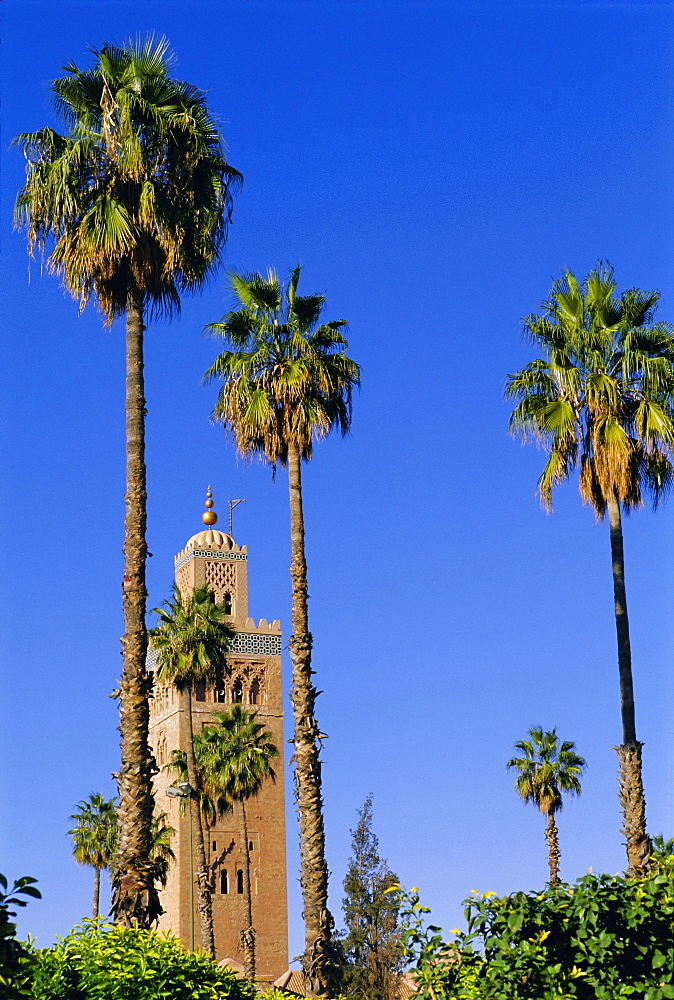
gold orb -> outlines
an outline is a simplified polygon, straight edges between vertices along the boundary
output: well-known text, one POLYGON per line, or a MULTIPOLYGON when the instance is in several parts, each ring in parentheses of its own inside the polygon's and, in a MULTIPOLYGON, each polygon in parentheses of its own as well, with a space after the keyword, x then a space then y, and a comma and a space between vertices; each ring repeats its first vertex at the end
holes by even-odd
POLYGON ((218 517, 216 513, 211 510, 206 510, 202 515, 202 520, 204 524, 211 526, 217 523, 218 517))

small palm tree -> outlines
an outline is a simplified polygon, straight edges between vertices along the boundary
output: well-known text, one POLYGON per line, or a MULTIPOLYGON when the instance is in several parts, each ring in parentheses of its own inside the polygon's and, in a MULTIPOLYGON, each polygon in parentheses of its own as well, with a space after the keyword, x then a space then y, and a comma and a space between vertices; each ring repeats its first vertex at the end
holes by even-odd
MULTIPOLYGON (((115 855, 118 829, 116 799, 104 800, 100 794, 91 794, 89 799, 78 803, 77 812, 69 817, 77 821, 76 826, 68 832, 73 839, 73 855, 79 863, 95 867, 93 917, 99 916, 100 882, 100 871, 109 868, 115 855)), ((157 881, 166 886, 169 863, 176 859, 170 843, 176 830, 167 824, 168 816, 163 812, 153 817, 151 828, 152 842, 149 860, 155 865, 157 881)))
POLYGON ((231 431, 240 454, 258 453, 276 467, 279 463, 288 470, 291 544, 292 634, 288 642, 292 666, 291 699, 294 717, 294 761, 295 793, 300 825, 300 879, 305 927, 304 976, 308 989, 315 995, 328 995, 338 984, 338 962, 332 938, 333 919, 328 908, 328 880, 321 792, 320 733, 315 716, 316 689, 312 681, 312 640, 308 620, 308 590, 302 502, 301 462, 310 460, 314 443, 337 427, 344 435, 350 427, 352 391, 359 383, 359 367, 346 355, 347 343, 342 332, 347 323, 341 320, 318 324, 325 300, 321 295, 299 296, 297 292, 300 267, 293 270, 284 286, 273 269, 266 274, 229 275, 239 308, 208 329, 224 339, 227 348, 206 373, 206 379, 223 381, 213 416, 231 431))
POLYGON ((529 739, 514 744, 525 756, 511 758, 507 763, 507 768, 516 770, 518 774, 515 787, 524 802, 532 802, 547 819, 545 835, 548 846, 548 856, 550 877, 549 885, 559 885, 559 863, 560 855, 557 829, 554 818, 555 813, 562 810, 562 794, 579 795, 581 790, 580 777, 586 766, 585 760, 574 751, 575 743, 566 740, 560 746, 555 727, 548 732, 539 727, 529 730, 529 739))
POLYGON ((256 713, 248 711, 240 705, 235 705, 228 711, 215 713, 215 724, 207 726, 195 739, 195 751, 202 777, 203 787, 220 812, 228 810, 235 806, 239 814, 239 844, 243 857, 243 886, 245 913, 245 923, 241 933, 244 956, 244 974, 247 979, 255 980, 256 973, 255 950, 255 936, 252 917, 252 898, 250 872, 250 856, 246 810, 246 801, 258 793, 265 779, 275 777, 271 762, 280 755, 272 740, 272 735, 256 718, 256 713))
POLYGON ((117 825, 116 820, 116 799, 106 800, 98 793, 92 793, 89 798, 78 803, 75 813, 69 817, 77 824, 68 833, 72 838, 74 859, 80 864, 92 866, 94 870, 93 917, 99 916, 100 888, 100 871, 109 868, 115 853, 117 825))
POLYGON ((126 422, 127 456, 123 591, 124 632, 120 706, 121 749, 118 856, 113 867, 113 910, 119 922, 149 926, 161 912, 150 861, 154 763, 148 738, 150 681, 146 673, 146 492, 143 336, 147 314, 173 314, 179 310, 181 293, 198 290, 217 265, 226 239, 233 193, 241 183, 241 175, 227 164, 219 132, 202 91, 169 75, 172 58, 166 39, 147 41, 93 50, 93 66, 83 71, 68 63, 65 76, 52 82, 57 111, 70 131, 62 135, 48 127, 16 138, 27 159, 27 179, 16 200, 16 224, 27 229, 30 251, 51 247, 48 264, 83 308, 93 295, 107 325, 122 315, 126 321, 126 422))
POLYGON ((619 788, 629 872, 636 875, 647 866, 652 847, 646 828, 640 744, 636 732, 631 653, 625 583, 621 511, 639 507, 646 492, 657 505, 674 482, 674 337, 668 325, 653 322, 653 312, 660 294, 631 289, 616 297, 612 268, 601 264, 580 283, 570 271, 554 284, 542 315, 529 315, 524 321, 526 333, 544 354, 507 379, 506 395, 520 400, 511 417, 511 431, 544 445, 550 452, 537 486, 545 508, 550 509, 552 489, 580 468, 579 485, 583 502, 591 505, 599 519, 608 514, 611 549, 623 743, 616 748, 619 759, 619 788))
POLYGON ((175 854, 172 848, 172 841, 176 831, 168 822, 168 815, 165 811, 153 816, 151 829, 152 837, 151 858, 156 868, 156 877, 162 886, 166 886, 168 871, 171 862, 175 860, 175 854))
POLYGON ((226 654, 234 632, 224 620, 225 613, 222 607, 214 603, 207 587, 196 588, 186 600, 174 584, 174 598, 165 603, 165 608, 155 609, 161 623, 149 632, 152 648, 156 655, 158 680, 170 681, 182 696, 184 715, 187 726, 185 757, 189 784, 195 789, 195 795, 191 802, 192 818, 196 835, 195 849, 196 859, 197 906, 199 914, 202 947, 214 959, 215 953, 210 876, 206 861, 203 827, 199 805, 200 777, 195 763, 192 712, 192 692, 198 683, 220 683, 226 667, 226 654))

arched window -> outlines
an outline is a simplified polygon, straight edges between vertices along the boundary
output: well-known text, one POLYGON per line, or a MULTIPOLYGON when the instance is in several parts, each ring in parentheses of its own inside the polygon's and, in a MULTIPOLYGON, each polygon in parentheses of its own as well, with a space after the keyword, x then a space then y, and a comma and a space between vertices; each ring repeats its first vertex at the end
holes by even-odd
POLYGON ((244 891, 243 882, 243 872, 240 868, 236 873, 237 881, 237 893, 242 895, 244 891))
POLYGON ((221 894, 229 894, 229 886, 228 873, 227 869, 221 869, 220 874, 220 890, 221 894))
POLYGON ((210 591, 209 594, 209 602, 212 604, 216 604, 217 602, 216 598, 216 594, 212 591, 210 591))
POLYGON ((198 682, 194 688, 194 696, 196 701, 200 702, 204 702, 206 699, 206 686, 204 682, 198 682))
POLYGON ((230 615, 232 614, 232 595, 227 591, 223 596, 223 609, 225 614, 230 615))
POLYGON ((257 678, 253 680, 253 681, 250 687, 249 694, 249 705, 258 705, 260 696, 260 684, 257 678))
POLYGON ((232 702, 236 704, 241 704, 243 701, 243 686, 241 680, 237 678, 233 685, 232 694, 232 702))
POLYGON ((214 701, 218 703, 225 703, 226 699, 226 695, 225 688, 221 687, 214 690, 214 701))

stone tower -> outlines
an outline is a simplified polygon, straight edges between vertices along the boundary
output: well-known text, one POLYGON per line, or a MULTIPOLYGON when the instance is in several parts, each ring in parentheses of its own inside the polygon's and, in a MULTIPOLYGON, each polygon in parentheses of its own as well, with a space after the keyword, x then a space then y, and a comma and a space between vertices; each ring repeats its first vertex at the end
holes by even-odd
MULTIPOLYGON (((193 691, 192 708, 195 734, 211 721, 213 714, 239 702, 257 714, 257 719, 270 731, 280 755, 275 763, 276 781, 266 780, 257 796, 246 803, 251 861, 252 922, 256 933, 257 979, 271 982, 288 969, 287 938, 287 910, 281 655, 280 622, 261 619, 257 625, 248 615, 247 570, 247 546, 239 547, 230 536, 213 528, 218 517, 209 508, 202 517, 207 527, 193 536, 175 558, 175 580, 184 598, 196 587, 207 586, 237 634, 227 658, 228 667, 223 688, 201 687, 193 691)), ((168 813, 168 822, 177 832, 172 844, 176 859, 169 868, 168 882, 160 897, 164 911, 158 928, 172 931, 189 947, 191 934, 190 911, 190 847, 188 810, 181 814, 180 800, 166 795, 167 787, 179 780, 175 774, 162 770, 173 750, 185 747, 186 722, 179 697, 168 683, 156 683, 151 704, 150 739, 160 770, 154 782, 155 811, 168 813)), ((219 818, 211 829, 204 828, 206 855, 212 874, 216 959, 230 958, 244 964, 239 935, 243 922, 242 858, 236 813, 219 818)), ((194 909, 195 945, 199 947, 199 923, 194 909)), ((213 507, 209 488, 206 507, 213 507)), ((148 664, 152 669, 154 657, 150 650, 148 664)))

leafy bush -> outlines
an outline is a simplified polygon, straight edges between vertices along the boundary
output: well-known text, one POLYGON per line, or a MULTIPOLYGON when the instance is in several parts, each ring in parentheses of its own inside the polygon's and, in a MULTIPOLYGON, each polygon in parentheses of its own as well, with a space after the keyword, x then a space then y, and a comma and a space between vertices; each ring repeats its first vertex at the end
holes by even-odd
POLYGON ((402 928, 402 935, 405 959, 414 966, 411 970, 417 985, 417 996, 423 1000, 480 1000, 482 994, 477 987, 481 963, 477 954, 471 954, 471 964, 462 964, 460 953, 455 942, 444 942, 441 927, 426 923, 426 916, 431 910, 421 904, 417 889, 408 890, 398 885, 386 891, 396 894, 402 928))
POLYGON ((27 906, 27 900, 20 898, 21 894, 40 899, 42 894, 35 888, 36 879, 26 876, 17 879, 10 890, 5 875, 0 874, 0 996, 3 1000, 23 996, 21 987, 25 982, 29 960, 30 950, 16 939, 16 924, 10 919, 17 914, 10 906, 27 906))
POLYGON ((98 919, 85 921, 52 948, 38 951, 30 996, 40 1000, 167 1000, 251 1000, 254 990, 248 983, 237 980, 230 970, 220 968, 204 954, 185 952, 177 938, 147 930, 120 928, 98 919))
POLYGON ((458 933, 455 941, 446 944, 438 927, 424 924, 428 908, 421 906, 417 893, 398 889, 408 958, 416 963, 414 970, 422 1000, 616 1000, 627 997, 636 1000, 667 1000, 674 997, 674 872, 657 863, 649 879, 631 880, 609 875, 587 875, 573 886, 561 885, 536 893, 498 897, 492 892, 466 900, 467 933, 458 933))
MULTIPOLYGON (((287 991, 274 987, 270 987, 255 994, 255 1000, 288 1000, 291 995, 287 991)), ((338 994, 329 1000, 353 1000, 353 994, 338 994)), ((323 999, 328 1000, 328 998, 323 999)))
POLYGON ((653 1000, 674 999, 674 878, 656 871, 649 879, 631 880, 609 875, 586 875, 573 886, 561 885, 537 894, 516 893, 502 898, 489 894, 467 901, 468 932, 456 938, 462 961, 453 972, 450 968, 449 987, 458 981, 459 970, 474 967, 477 971, 478 996, 491 1000, 544 1000, 561 997, 582 1000, 614 1000, 625 997, 653 1000))

